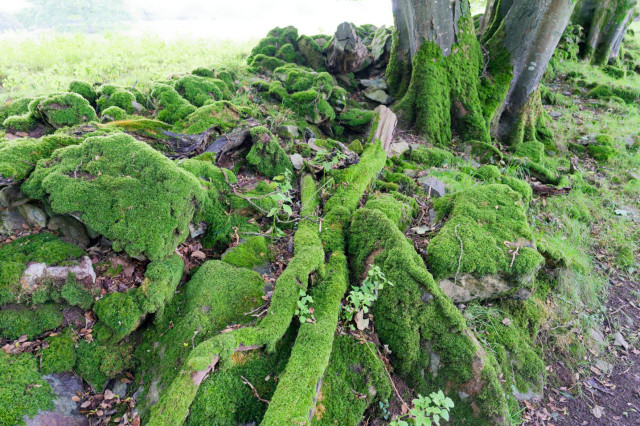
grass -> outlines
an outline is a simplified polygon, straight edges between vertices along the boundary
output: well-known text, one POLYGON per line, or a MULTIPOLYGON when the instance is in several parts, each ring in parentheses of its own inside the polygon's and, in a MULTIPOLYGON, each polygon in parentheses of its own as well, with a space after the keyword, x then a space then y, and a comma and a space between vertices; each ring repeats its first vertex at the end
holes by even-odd
POLYGON ((141 38, 115 34, 98 36, 47 33, 29 38, 0 38, 0 104, 10 98, 39 95, 59 91, 66 91, 70 82, 74 80, 136 86, 145 90, 152 80, 168 77, 172 73, 188 72, 197 67, 219 67, 238 68, 244 66, 244 59, 253 45, 253 41, 242 42, 183 39, 164 41, 156 36, 147 35, 141 38))

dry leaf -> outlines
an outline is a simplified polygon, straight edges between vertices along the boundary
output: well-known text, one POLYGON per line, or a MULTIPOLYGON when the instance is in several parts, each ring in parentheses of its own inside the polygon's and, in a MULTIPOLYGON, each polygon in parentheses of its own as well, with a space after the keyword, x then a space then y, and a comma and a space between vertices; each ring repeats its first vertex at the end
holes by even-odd
POLYGON ((601 407, 596 405, 591 411, 594 417, 598 419, 602 417, 604 411, 603 407, 601 407))
POLYGON ((114 399, 116 395, 110 390, 108 388, 104 393, 104 398, 105 400, 109 400, 114 399))

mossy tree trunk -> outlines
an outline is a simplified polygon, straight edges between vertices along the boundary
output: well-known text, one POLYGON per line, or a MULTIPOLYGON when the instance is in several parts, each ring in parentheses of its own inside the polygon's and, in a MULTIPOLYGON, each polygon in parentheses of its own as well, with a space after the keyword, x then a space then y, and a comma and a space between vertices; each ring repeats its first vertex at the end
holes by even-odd
POLYGON ((463 139, 489 140, 489 135, 478 95, 479 78, 483 65, 482 49, 476 37, 468 0, 436 1, 410 0, 393 0, 392 4, 396 28, 390 61, 386 73, 388 84, 392 95, 399 101, 394 108, 403 124, 414 127, 431 142, 444 145, 452 141, 452 127, 458 131, 463 139))
POLYGON ((618 57, 622 41, 630 24, 636 14, 637 0, 578 0, 575 11, 571 19, 573 23, 581 25, 585 31, 585 39, 581 51, 582 55, 596 65, 604 65, 618 57))
POLYGON ((557 45, 568 23, 575 6, 575 0, 534 0, 517 2, 512 0, 489 0, 480 27, 482 40, 490 58, 485 71, 481 93, 485 116, 490 121, 491 135, 504 144, 513 145, 524 141, 537 140, 547 144, 552 142, 550 133, 544 123, 544 116, 537 92, 539 84, 557 45))

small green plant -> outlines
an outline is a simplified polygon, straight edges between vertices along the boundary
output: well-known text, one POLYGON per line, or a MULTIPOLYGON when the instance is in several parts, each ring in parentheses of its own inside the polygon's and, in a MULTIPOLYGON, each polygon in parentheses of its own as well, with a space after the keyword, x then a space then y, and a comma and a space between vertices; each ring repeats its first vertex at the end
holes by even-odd
MULTIPOLYGON (((388 281, 379 266, 373 265, 369 270, 366 278, 360 287, 352 286, 352 289, 347 297, 347 304, 343 309, 342 314, 343 320, 347 323, 351 323, 355 318, 356 326, 360 331, 368 328, 369 320, 364 318, 364 314, 368 314, 370 308, 378 297, 380 291, 387 285, 393 286, 393 283, 388 281)), ((353 330, 353 323, 349 325, 353 330)))
POLYGON ((314 158, 314 162, 323 168, 324 172, 331 170, 335 166, 342 160, 346 158, 346 155, 341 151, 337 151, 332 155, 328 151, 324 150, 318 150, 314 158))
POLYGON ((300 290, 299 296, 301 296, 297 302, 297 307, 294 315, 298 316, 301 323, 309 322, 312 323, 316 321, 313 315, 314 308, 309 305, 313 302, 313 298, 306 294, 305 290, 300 290))
POLYGON ((407 414, 397 417, 389 423, 392 426, 407 426, 411 424, 418 426, 429 426, 433 424, 439 425, 441 418, 448 422, 450 411, 454 406, 453 400, 445 396, 440 389, 438 392, 431 393, 429 397, 420 395, 412 401, 413 406, 407 414))

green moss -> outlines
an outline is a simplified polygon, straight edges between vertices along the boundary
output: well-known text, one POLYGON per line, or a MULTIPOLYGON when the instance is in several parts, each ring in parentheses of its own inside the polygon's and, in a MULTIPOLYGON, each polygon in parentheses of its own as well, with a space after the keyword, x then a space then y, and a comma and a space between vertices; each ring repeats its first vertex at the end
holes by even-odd
POLYGON ((192 104, 198 107, 201 107, 207 103, 213 101, 220 101, 224 99, 223 91, 220 89, 219 84, 220 82, 226 89, 226 85, 222 81, 198 76, 194 75, 191 75, 180 78, 176 83, 174 87, 178 93, 192 104))
POLYGON ((30 112, 26 114, 7 117, 2 124, 4 128, 11 132, 23 132, 28 133, 35 129, 39 122, 30 112))
MULTIPOLYGON (((465 140, 477 140, 489 142, 490 138, 478 96, 479 76, 483 67, 483 59, 480 44, 476 38, 472 20, 468 17, 463 17, 458 23, 460 35, 457 42, 451 49, 452 53, 445 57, 440 47, 433 41, 424 41, 413 57, 411 78, 405 93, 393 109, 399 114, 399 120, 410 126, 415 126, 416 130, 427 137, 428 142, 441 145, 450 145, 452 137, 451 127, 455 127, 465 140)), ((392 47, 391 70, 387 70, 392 93, 402 94, 407 80, 406 76, 407 58, 398 57, 399 47, 392 47)))
POLYGON ((285 43, 287 44, 282 45, 274 56, 286 62, 294 63, 298 60, 298 56, 294 47, 289 43, 285 43))
POLYGON ((213 203, 196 177, 179 168, 171 161, 143 142, 138 142, 128 135, 118 134, 112 136, 87 138, 83 144, 56 151, 52 160, 39 162, 36 169, 22 187, 23 192, 33 198, 47 200, 56 214, 78 213, 86 225, 112 241, 114 250, 124 250, 133 257, 144 253, 150 260, 159 260, 169 255, 188 236, 188 225, 197 210, 208 211, 213 207, 213 203))
POLYGON ((1 106, 0 107, 0 125, 9 117, 14 116, 19 116, 24 115, 29 113, 29 109, 28 107, 33 98, 19 98, 14 100, 8 101, 1 106))
POLYGON ((74 368, 76 361, 75 344, 71 332, 67 330, 61 334, 46 339, 48 346, 41 351, 41 370, 43 374, 49 374, 69 372, 74 368))
POLYGON ((542 162, 545 156, 544 149, 544 144, 534 141, 520 143, 516 146, 515 155, 517 156, 526 158, 534 162, 538 163, 542 162))
POLYGON ((200 67, 195 69, 191 72, 195 76, 214 78, 215 76, 214 71, 208 68, 200 67))
POLYGON ((322 398, 316 407, 316 413, 312 419, 311 424, 324 425, 344 425, 355 426, 361 423, 364 412, 379 401, 383 402, 389 399, 392 392, 391 385, 384 370, 384 366, 372 344, 358 342, 351 337, 343 335, 336 337, 328 367, 325 373, 320 391, 322 398))
POLYGON ((62 288, 60 295, 70 306, 77 306, 84 310, 90 309, 93 304, 93 296, 89 290, 83 285, 77 282, 74 277, 70 275, 67 279, 65 284, 62 288))
POLYGON ((484 165, 476 170, 475 175, 479 180, 489 183, 493 183, 499 180, 501 175, 500 170, 496 166, 492 165, 484 165))
POLYGON ((253 140, 253 145, 246 157, 247 163, 255 167, 260 173, 269 178, 273 178, 280 175, 293 172, 293 168, 290 160, 286 153, 280 145, 277 138, 265 127, 259 126, 251 129, 251 136, 253 140))
POLYGON ((95 105, 96 101, 98 95, 97 95, 96 91, 92 85, 88 83, 80 81, 72 81, 69 86, 69 90, 67 91, 78 94, 88 101, 91 105, 95 105))
POLYGON ((103 110, 101 115, 103 121, 108 118, 110 122, 111 121, 120 121, 125 120, 128 116, 127 112, 121 108, 117 106, 111 106, 103 110))
POLYGON ((438 148, 419 148, 410 150, 405 156, 412 161, 430 167, 439 167, 445 164, 451 164, 454 160, 453 154, 448 151, 438 148))
POLYGON ((273 80, 268 86, 268 94, 273 98, 281 102, 287 99, 288 94, 286 89, 280 81, 273 80))
POLYGON ((121 120, 106 124, 103 128, 119 130, 143 138, 148 138, 161 140, 166 137, 164 131, 171 129, 171 126, 163 122, 158 120, 139 118, 132 118, 130 119, 121 120))
POLYGON ((0 380, 3 384, 0 388, 0 424, 7 425, 15 425, 24 424, 23 416, 33 417, 40 411, 52 410, 54 406, 53 400, 55 395, 49 384, 41 376, 38 370, 36 359, 30 354, 10 355, 0 350, 0 380))
POLYGON ((112 85, 105 85, 98 88, 96 103, 100 111, 104 112, 108 107, 116 106, 127 112, 127 114, 131 114, 136 111, 136 107, 141 108, 147 102, 141 94, 133 89, 128 89, 112 85), (137 103, 142 105, 137 106, 135 104, 137 103))
POLYGON ((94 310, 99 320, 113 330, 114 338, 118 340, 132 332, 139 325, 139 321, 142 313, 132 292, 122 293, 117 292, 108 295, 99 300, 95 305, 94 310))
POLYGON ((97 116, 94 110, 88 101, 81 96, 75 93, 63 93, 65 94, 51 95, 42 101, 37 105, 38 114, 44 118, 46 122, 55 128, 59 128, 69 126, 73 126, 85 122, 97 120, 97 116))
POLYGON ((318 124, 328 120, 332 122, 335 118, 335 112, 329 103, 323 99, 322 95, 313 89, 309 90, 301 91, 292 94, 289 98, 285 100, 284 105, 294 111, 309 122, 313 124, 318 124))
POLYGON ((412 74, 412 68, 410 59, 404 56, 404 53, 401 48, 397 31, 393 31, 392 38, 392 46, 390 59, 385 74, 386 79, 389 89, 389 93, 397 99, 401 99, 406 93, 408 89, 412 74))
POLYGON ((275 70, 274 71, 274 75, 284 82, 284 86, 288 92, 297 92, 311 89, 314 85, 314 75, 310 72, 298 67, 288 64, 275 70))
POLYGON ((22 274, 29 262, 40 262, 45 263, 49 266, 58 264, 65 261, 78 258, 84 255, 84 250, 74 245, 61 241, 58 237, 48 233, 42 233, 19 238, 0 248, 0 306, 8 303, 25 302, 21 297, 23 292, 19 281, 22 274))
POLYGON ((433 204, 440 218, 448 217, 447 221, 440 231, 431 241, 428 248, 427 261, 429 269, 437 280, 452 277, 456 274, 472 274, 479 277, 486 275, 504 274, 515 279, 529 275, 538 268, 544 260, 535 248, 533 236, 528 224, 521 196, 506 185, 492 184, 473 188, 437 199, 433 204), (520 246, 518 255, 514 258, 505 242, 520 246), (462 240, 463 254, 459 265, 461 245, 462 240))
POLYGON ((495 146, 489 143, 478 141, 469 141, 465 143, 471 147, 471 154, 475 155, 480 163, 486 164, 487 163, 494 164, 498 163, 503 159, 503 155, 501 151, 495 146))
POLYGON ((618 155, 620 154, 616 149, 609 146, 593 145, 587 145, 587 150, 588 154, 596 160, 600 162, 607 162, 618 155))
POLYGON ((156 321, 162 317, 166 305, 170 303, 172 299, 184 273, 184 263, 181 257, 177 254, 173 254, 166 259, 161 261, 156 261, 149 264, 145 272, 145 279, 138 289, 137 297, 140 310, 145 313, 156 313, 156 321))
POLYGON ((119 374, 132 367, 133 363, 133 359, 131 355, 132 347, 128 345, 113 345, 107 346, 101 345, 95 341, 89 342, 82 340, 78 346, 76 351, 77 359, 75 370, 83 379, 99 392, 103 390, 108 379, 114 378, 119 374))
POLYGON ((275 57, 269 56, 263 54, 259 54, 249 60, 248 61, 249 65, 254 68, 261 73, 268 73, 273 72, 277 68, 285 65, 285 62, 275 57))
POLYGON ((267 246, 267 241, 265 237, 259 236, 251 237, 223 255, 222 260, 225 262, 235 266, 250 269, 260 267, 273 260, 273 255, 271 251, 267 246))
POLYGON ((533 191, 530 185, 525 181, 513 177, 507 176, 503 176, 501 179, 501 183, 508 186, 513 190, 521 195, 526 207, 531 203, 533 195, 533 191))
POLYGON ((362 144, 360 140, 356 139, 347 146, 350 150, 359 155, 361 155, 364 149, 362 144))
POLYGON ((59 305, 51 304, 45 304, 32 309, 28 309, 23 307, 13 307, 0 310, 0 335, 9 340, 15 340, 26 334, 28 339, 32 339, 48 331, 59 327, 63 321, 62 313, 59 305))
POLYGON ((248 108, 236 106, 227 101, 217 101, 199 108, 185 118, 174 126, 174 131, 190 134, 194 134, 201 133, 209 129, 214 128, 220 134, 224 134, 229 132, 237 126, 242 117, 250 114, 248 108))
POLYGON ((397 225, 400 230, 403 231, 407 228, 416 214, 418 209, 417 202, 413 198, 405 196, 397 192, 393 192, 392 194, 387 194, 379 195, 375 198, 371 198, 365 203, 365 208, 378 210, 382 212, 397 225))
POLYGON ((152 86, 151 95, 158 110, 157 117, 160 120, 170 124, 173 124, 180 120, 185 118, 196 110, 196 107, 180 96, 180 95, 173 87, 163 84, 157 83, 152 86))
POLYGON ((342 123, 348 127, 352 129, 361 129, 365 126, 370 124, 375 114, 374 111, 357 109, 350 108, 344 111, 338 116, 338 120, 342 123))

